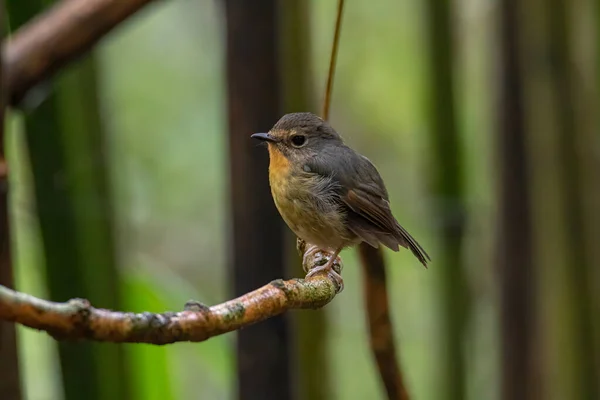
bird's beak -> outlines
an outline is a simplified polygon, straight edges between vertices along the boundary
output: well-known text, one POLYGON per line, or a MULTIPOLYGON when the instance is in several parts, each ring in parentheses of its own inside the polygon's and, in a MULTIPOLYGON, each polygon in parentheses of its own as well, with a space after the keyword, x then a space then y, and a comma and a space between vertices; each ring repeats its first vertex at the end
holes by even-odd
POLYGON ((259 140, 264 141, 275 143, 279 142, 279 140, 273 136, 268 133, 256 133, 251 135, 251 138, 254 138, 259 140))

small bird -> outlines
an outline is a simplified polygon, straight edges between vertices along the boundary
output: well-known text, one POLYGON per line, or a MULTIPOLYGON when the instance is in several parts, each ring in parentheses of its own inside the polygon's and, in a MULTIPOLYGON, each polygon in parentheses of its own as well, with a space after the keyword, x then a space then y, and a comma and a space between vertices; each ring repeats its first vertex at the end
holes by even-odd
POLYGON ((343 289, 343 279, 331 268, 342 249, 364 242, 376 248, 382 244, 397 252, 400 246, 410 249, 420 262, 426 267, 430 257, 414 238, 399 224, 392 214, 387 191, 381 176, 371 161, 344 144, 341 137, 328 122, 309 112, 285 114, 268 133, 254 133, 251 137, 268 143, 268 150, 270 159, 269 172, 270 187, 276 207, 288 226, 299 238, 312 245, 305 254, 304 261, 306 265, 307 256, 323 250, 332 254, 325 265, 314 268, 307 274, 307 278, 326 270, 337 282, 339 287, 343 289))

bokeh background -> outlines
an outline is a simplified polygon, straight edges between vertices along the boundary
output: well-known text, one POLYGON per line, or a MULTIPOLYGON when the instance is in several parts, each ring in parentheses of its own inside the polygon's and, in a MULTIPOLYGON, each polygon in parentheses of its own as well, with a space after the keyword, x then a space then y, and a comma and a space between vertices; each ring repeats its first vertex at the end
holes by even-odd
MULTIPOLYGON (((349 1, 345 9, 330 120, 349 145, 371 158, 385 179, 396 218, 422 243, 434 260, 425 271, 408 251, 386 252, 392 314, 402 367, 413 399, 502 399, 502 371, 512 359, 502 356, 510 313, 502 318, 504 263, 511 263, 511 251, 497 242, 507 218, 522 224, 531 252, 525 309, 531 309, 526 334, 532 345, 531 385, 540 388, 537 399, 598 399, 598 237, 600 136, 598 132, 598 5, 591 0, 561 1, 528 0, 514 3, 521 58, 520 71, 528 194, 520 193, 529 209, 524 216, 500 206, 506 189, 501 172, 511 150, 502 150, 503 76, 501 13, 504 2, 479 0, 443 1, 349 1)), ((109 34, 92 53, 37 90, 26 103, 28 112, 10 112, 7 132, 16 289, 59 302, 74 296, 90 298, 95 306, 141 312, 179 310, 190 297, 211 305, 233 297, 229 260, 231 213, 228 137, 225 17, 221 1, 177 0, 150 5, 109 34)), ((230 399, 236 397, 236 332, 198 344, 150 345, 60 344, 44 334, 17 327, 24 400, 99 399, 230 399), (68 368, 60 357, 72 357, 68 368)), ((301 314, 314 313, 293 326, 306 337, 290 344, 310 362, 293 362, 297 386, 317 387, 316 391, 293 389, 305 399, 376 399, 385 397, 369 348, 362 293, 361 270, 354 250, 343 251, 345 291, 322 311, 290 312, 295 321, 301 314)), ((281 10, 277 36, 282 49, 280 74, 287 88, 301 81, 301 95, 288 89, 281 112, 308 110, 320 113, 336 11, 335 0, 276 1, 281 10)), ((50 2, 21 0, 8 2, 11 29, 16 29, 50 2)), ((285 278, 300 276, 301 271, 290 267, 285 278)), ((254 144, 252 150, 266 158, 265 149, 254 144)), ((285 244, 294 247, 293 236, 285 235, 285 244)))

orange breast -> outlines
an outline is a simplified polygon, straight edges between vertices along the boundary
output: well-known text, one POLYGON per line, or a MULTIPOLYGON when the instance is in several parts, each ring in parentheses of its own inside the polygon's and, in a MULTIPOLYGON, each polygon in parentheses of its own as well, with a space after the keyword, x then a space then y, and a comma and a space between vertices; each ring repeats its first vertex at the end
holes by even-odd
POLYGON ((319 199, 326 194, 319 193, 314 185, 319 186, 318 182, 294 175, 289 161, 274 145, 269 145, 270 162, 269 175, 272 195, 277 208, 286 223, 295 234, 310 243, 325 249, 335 250, 341 246, 350 243, 349 233, 344 224, 344 216, 333 203, 324 198, 320 203, 319 199))
POLYGON ((292 214, 292 203, 289 198, 290 180, 290 161, 277 149, 275 145, 269 144, 268 147, 270 160, 269 171, 269 178, 272 195, 276 206, 283 218, 293 231, 295 229, 291 226, 295 224, 287 218, 292 214))
POLYGON ((269 144, 268 148, 270 160, 269 171, 269 178, 272 194, 275 202, 278 208, 286 194, 289 182, 288 179, 290 172, 290 161, 277 149, 275 145, 269 144))
POLYGON ((269 170, 270 174, 275 174, 275 175, 283 177, 288 175, 290 166, 289 161, 273 144, 269 143, 268 149, 270 160, 269 170))

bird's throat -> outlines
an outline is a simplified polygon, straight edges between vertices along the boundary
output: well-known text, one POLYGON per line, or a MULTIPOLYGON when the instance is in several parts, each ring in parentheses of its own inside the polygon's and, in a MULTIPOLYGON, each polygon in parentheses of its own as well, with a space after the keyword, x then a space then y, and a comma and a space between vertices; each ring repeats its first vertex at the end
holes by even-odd
POLYGON ((269 143, 268 147, 269 155, 270 159, 269 172, 271 183, 275 180, 277 181, 285 179, 289 174, 290 167, 290 163, 288 159, 281 152, 276 145, 269 143))

